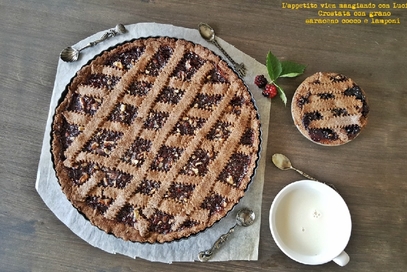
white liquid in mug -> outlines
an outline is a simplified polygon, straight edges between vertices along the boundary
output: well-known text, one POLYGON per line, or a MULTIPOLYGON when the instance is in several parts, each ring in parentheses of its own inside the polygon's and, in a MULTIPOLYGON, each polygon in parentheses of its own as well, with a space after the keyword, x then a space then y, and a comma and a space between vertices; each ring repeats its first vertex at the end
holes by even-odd
POLYGON ((300 189, 296 189, 288 193, 282 198, 275 216, 276 230, 281 239, 281 242, 285 244, 288 249, 296 254, 308 256, 314 256, 328 253, 331 247, 346 240, 346 232, 343 231, 343 223, 347 221, 347 213, 343 206, 333 194, 327 194, 312 188, 307 188, 303 187, 300 189))

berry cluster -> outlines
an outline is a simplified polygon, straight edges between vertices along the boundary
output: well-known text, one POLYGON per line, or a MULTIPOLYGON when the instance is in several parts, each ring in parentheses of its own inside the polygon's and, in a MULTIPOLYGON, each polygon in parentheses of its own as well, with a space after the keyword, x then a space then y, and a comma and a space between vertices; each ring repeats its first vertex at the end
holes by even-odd
POLYGON ((274 98, 278 93, 278 91, 276 85, 273 83, 269 83, 267 79, 266 79, 264 75, 257 75, 255 78, 254 82, 257 86, 263 90, 262 93, 265 97, 272 98, 274 98))

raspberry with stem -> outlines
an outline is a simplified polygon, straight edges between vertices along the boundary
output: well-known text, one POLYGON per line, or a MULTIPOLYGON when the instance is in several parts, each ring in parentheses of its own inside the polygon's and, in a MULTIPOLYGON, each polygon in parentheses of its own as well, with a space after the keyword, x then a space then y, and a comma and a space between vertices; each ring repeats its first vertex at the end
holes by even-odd
POLYGON ((269 98, 274 98, 278 93, 277 86, 273 83, 270 83, 266 84, 265 88, 262 93, 265 96, 269 98))

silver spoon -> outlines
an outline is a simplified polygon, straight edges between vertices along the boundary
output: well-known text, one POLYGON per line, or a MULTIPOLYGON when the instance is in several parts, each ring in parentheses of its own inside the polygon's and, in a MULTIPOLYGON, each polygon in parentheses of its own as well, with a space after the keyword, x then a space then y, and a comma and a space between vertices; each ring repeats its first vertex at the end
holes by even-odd
POLYGON ((228 54, 219 44, 216 40, 215 36, 215 32, 213 28, 207 24, 205 23, 200 23, 198 27, 199 29, 200 35, 206 40, 214 44, 227 58, 232 64, 235 68, 240 77, 244 77, 246 74, 246 69, 244 64, 242 63, 239 64, 234 61, 228 54))
POLYGON ((240 226, 245 227, 252 225, 255 219, 255 213, 250 209, 246 208, 242 208, 242 209, 238 211, 236 218, 236 224, 231 228, 230 228, 228 232, 220 236, 213 245, 210 249, 202 251, 198 254, 198 259, 202 262, 208 261, 213 255, 217 249, 226 242, 229 236, 233 233, 236 226, 240 226))
MULTIPOLYGON (((294 170, 303 176, 313 181, 322 182, 314 178, 302 171, 293 167, 290 160, 284 155, 282 154, 277 153, 272 156, 272 160, 275 166, 280 169, 283 170, 294 170)), ((333 184, 326 184, 332 187, 333 189, 337 190, 333 184)))
POLYGON ((66 62, 70 62, 77 61, 79 57, 80 51, 81 51, 89 47, 95 46, 97 44, 111 37, 113 37, 119 34, 123 34, 127 31, 123 24, 120 24, 116 25, 115 29, 111 29, 107 32, 99 39, 95 41, 89 43, 83 47, 79 49, 76 49, 72 47, 68 47, 63 50, 60 54, 60 58, 64 61, 66 62))

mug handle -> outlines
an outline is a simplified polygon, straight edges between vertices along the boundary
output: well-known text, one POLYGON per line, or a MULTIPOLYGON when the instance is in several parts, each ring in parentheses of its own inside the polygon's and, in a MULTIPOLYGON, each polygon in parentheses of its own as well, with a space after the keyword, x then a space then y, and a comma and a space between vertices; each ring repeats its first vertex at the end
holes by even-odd
POLYGON ((345 266, 350 260, 350 258, 348 254, 344 251, 342 251, 337 257, 333 259, 334 262, 340 266, 345 266))

